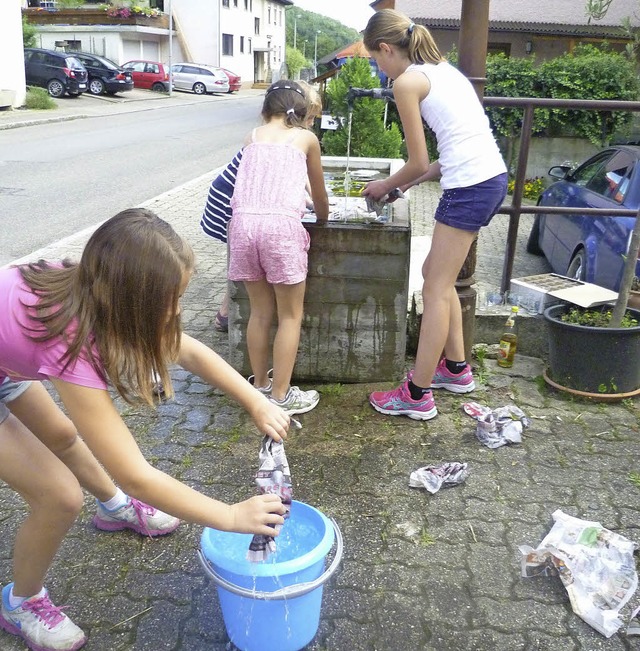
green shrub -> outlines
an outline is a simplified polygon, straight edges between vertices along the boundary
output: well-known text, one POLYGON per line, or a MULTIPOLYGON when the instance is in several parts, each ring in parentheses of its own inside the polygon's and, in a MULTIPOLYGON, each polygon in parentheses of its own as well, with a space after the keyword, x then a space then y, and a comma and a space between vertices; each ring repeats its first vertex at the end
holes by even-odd
POLYGON ((28 109, 45 110, 53 109, 57 107, 57 105, 44 88, 34 87, 28 87, 24 107, 28 109))

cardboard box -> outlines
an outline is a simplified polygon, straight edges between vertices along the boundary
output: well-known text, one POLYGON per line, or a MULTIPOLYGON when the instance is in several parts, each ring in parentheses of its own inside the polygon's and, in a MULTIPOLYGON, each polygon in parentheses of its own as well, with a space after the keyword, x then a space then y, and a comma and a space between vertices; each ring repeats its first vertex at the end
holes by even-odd
POLYGON ((525 277, 511 280, 509 303, 517 304, 532 312, 543 313, 545 309, 551 305, 561 302, 568 302, 586 308, 613 302, 617 299, 618 293, 593 284, 551 273, 525 277))

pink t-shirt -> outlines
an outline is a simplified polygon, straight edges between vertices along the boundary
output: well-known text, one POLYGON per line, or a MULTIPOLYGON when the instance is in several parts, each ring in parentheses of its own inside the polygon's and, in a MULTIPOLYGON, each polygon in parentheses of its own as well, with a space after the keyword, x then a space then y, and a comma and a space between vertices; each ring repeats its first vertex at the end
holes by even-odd
POLYGON ((44 342, 37 342, 29 337, 29 329, 39 324, 29 319, 27 307, 37 303, 38 297, 32 293, 23 281, 18 268, 0 269, 0 384, 7 376, 16 381, 25 380, 40 380, 52 378, 58 378, 70 383, 92 388, 106 389, 107 385, 83 354, 63 371, 64 363, 61 359, 68 348, 61 336, 44 342))

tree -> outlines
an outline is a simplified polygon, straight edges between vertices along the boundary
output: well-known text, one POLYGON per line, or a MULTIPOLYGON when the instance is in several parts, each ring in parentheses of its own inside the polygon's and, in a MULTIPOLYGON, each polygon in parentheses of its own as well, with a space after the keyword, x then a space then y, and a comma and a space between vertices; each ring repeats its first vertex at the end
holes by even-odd
POLYGON ((25 47, 36 47, 36 36, 37 32, 36 27, 28 22, 26 16, 22 16, 22 23, 23 45, 25 47))
POLYGON ((286 44, 286 63, 290 80, 291 79, 298 79, 301 68, 309 67, 309 63, 300 50, 294 48, 286 44))
MULTIPOLYGON (((351 128, 350 155, 357 157, 371 157, 394 158, 400 157, 402 138, 398 125, 393 122, 388 130, 383 123, 384 101, 368 98, 360 98, 355 100, 351 114, 351 128)), ((324 154, 341 156, 347 154, 349 132, 348 125, 350 111, 347 102, 348 87, 373 88, 381 86, 377 76, 372 76, 369 61, 365 58, 355 57, 346 63, 335 78, 329 83, 326 93, 328 109, 341 126, 335 131, 326 132, 322 140, 324 154)))

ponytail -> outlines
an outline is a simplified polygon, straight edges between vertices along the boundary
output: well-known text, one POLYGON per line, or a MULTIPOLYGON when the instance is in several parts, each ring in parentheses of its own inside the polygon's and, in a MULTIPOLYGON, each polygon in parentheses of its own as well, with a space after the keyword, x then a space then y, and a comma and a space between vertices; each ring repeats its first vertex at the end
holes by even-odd
POLYGON ((390 9, 383 9, 374 14, 370 19, 364 31, 364 45, 370 51, 376 51, 380 49, 380 44, 384 42, 405 51, 411 63, 439 63, 445 61, 428 29, 422 25, 416 24, 400 12, 390 9))

